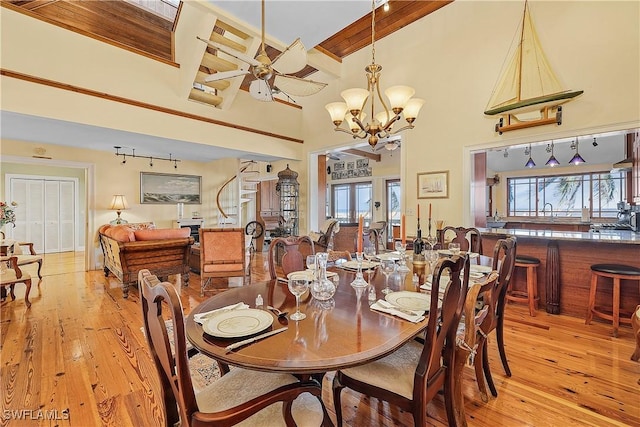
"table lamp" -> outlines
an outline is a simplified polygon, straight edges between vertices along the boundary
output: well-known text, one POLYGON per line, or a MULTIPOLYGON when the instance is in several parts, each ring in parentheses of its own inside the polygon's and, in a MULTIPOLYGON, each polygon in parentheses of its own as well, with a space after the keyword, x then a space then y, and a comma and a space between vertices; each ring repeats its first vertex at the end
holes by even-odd
POLYGON ((117 219, 111 222, 111 224, 126 224, 128 221, 121 219, 121 211, 124 210, 129 209, 129 206, 124 195, 114 195, 110 206, 110 210, 116 210, 117 214, 117 219))

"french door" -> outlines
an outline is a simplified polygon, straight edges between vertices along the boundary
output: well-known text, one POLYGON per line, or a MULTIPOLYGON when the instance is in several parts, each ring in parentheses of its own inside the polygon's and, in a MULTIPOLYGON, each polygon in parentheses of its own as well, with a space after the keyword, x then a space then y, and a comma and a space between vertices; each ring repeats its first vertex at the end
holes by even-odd
POLYGON ((77 178, 52 178, 39 176, 31 178, 8 176, 9 182, 9 195, 8 200, 17 202, 15 227, 4 227, 11 237, 19 241, 33 242, 37 253, 49 253, 73 251, 75 239, 76 206, 77 178))
POLYGON ((355 183, 336 184, 332 185, 332 217, 343 223, 350 223, 357 222, 361 215, 365 218, 365 222, 370 222, 372 217, 371 201, 372 201, 372 182, 359 182, 355 183))

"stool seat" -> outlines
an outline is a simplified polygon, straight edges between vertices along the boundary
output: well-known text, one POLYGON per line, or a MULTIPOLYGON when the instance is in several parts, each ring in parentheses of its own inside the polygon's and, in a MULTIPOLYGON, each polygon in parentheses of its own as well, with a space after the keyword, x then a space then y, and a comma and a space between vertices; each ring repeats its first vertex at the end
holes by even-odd
POLYGON ((507 292, 506 299, 510 301, 528 304, 529 308, 530 316, 535 316, 536 309, 539 299, 537 288, 537 269, 540 265, 540 260, 536 257, 525 255, 516 255, 514 266, 526 269, 527 277, 527 284, 526 291, 514 291, 511 287, 513 282, 511 280, 507 292))
POLYGON ((640 268, 638 268, 631 266, 619 264, 595 264, 591 266, 591 270, 595 272, 599 272, 603 273, 614 274, 625 276, 640 276, 640 268))
POLYGON ((525 264, 538 265, 540 264, 540 260, 538 258, 530 256, 524 255, 517 255, 515 260, 516 264, 525 264))
POLYGON ((631 323, 631 318, 620 317, 620 296, 621 280, 631 280, 640 282, 640 268, 632 266, 620 264, 595 264, 590 267, 592 272, 591 277, 591 283, 586 321, 587 326, 590 323, 594 315, 612 321, 613 325, 613 336, 617 337, 620 322, 631 323), (598 281, 599 277, 612 279, 613 283, 612 292, 612 308, 610 311, 606 308, 596 306, 596 300, 598 281))

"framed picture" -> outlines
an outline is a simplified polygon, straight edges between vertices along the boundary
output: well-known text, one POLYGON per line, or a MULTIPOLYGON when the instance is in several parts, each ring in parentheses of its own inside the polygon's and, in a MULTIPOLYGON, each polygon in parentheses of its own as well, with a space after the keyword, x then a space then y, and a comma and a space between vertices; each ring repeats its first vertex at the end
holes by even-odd
POLYGON ((417 174, 417 195, 418 199, 435 198, 448 198, 449 171, 439 171, 435 172, 426 172, 417 174))
POLYGON ((140 201, 144 204, 174 204, 178 203, 193 204, 201 204, 201 176, 140 172, 140 201))

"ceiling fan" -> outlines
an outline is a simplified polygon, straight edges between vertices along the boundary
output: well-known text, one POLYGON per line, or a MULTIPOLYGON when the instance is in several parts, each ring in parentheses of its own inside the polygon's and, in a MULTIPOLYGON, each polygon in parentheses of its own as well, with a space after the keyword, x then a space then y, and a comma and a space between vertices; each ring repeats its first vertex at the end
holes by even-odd
POLYGON ((210 40, 199 37, 197 38, 215 49, 241 61, 249 65, 248 69, 241 68, 236 70, 217 72, 205 78, 205 82, 218 81, 251 74, 256 78, 250 83, 249 92, 254 98, 266 102, 273 101, 274 95, 282 93, 291 101, 291 96, 307 96, 315 94, 324 88, 328 84, 298 77, 291 74, 301 70, 306 66, 307 60, 306 50, 299 37, 272 61, 268 56, 265 49, 265 0, 262 0, 262 17, 261 46, 258 55, 254 58, 210 40))
POLYGON ((389 151, 394 151, 399 148, 400 148, 402 142, 398 139, 394 140, 389 140, 384 143, 379 143, 376 147, 374 151, 375 152, 382 150, 383 148, 389 151))

